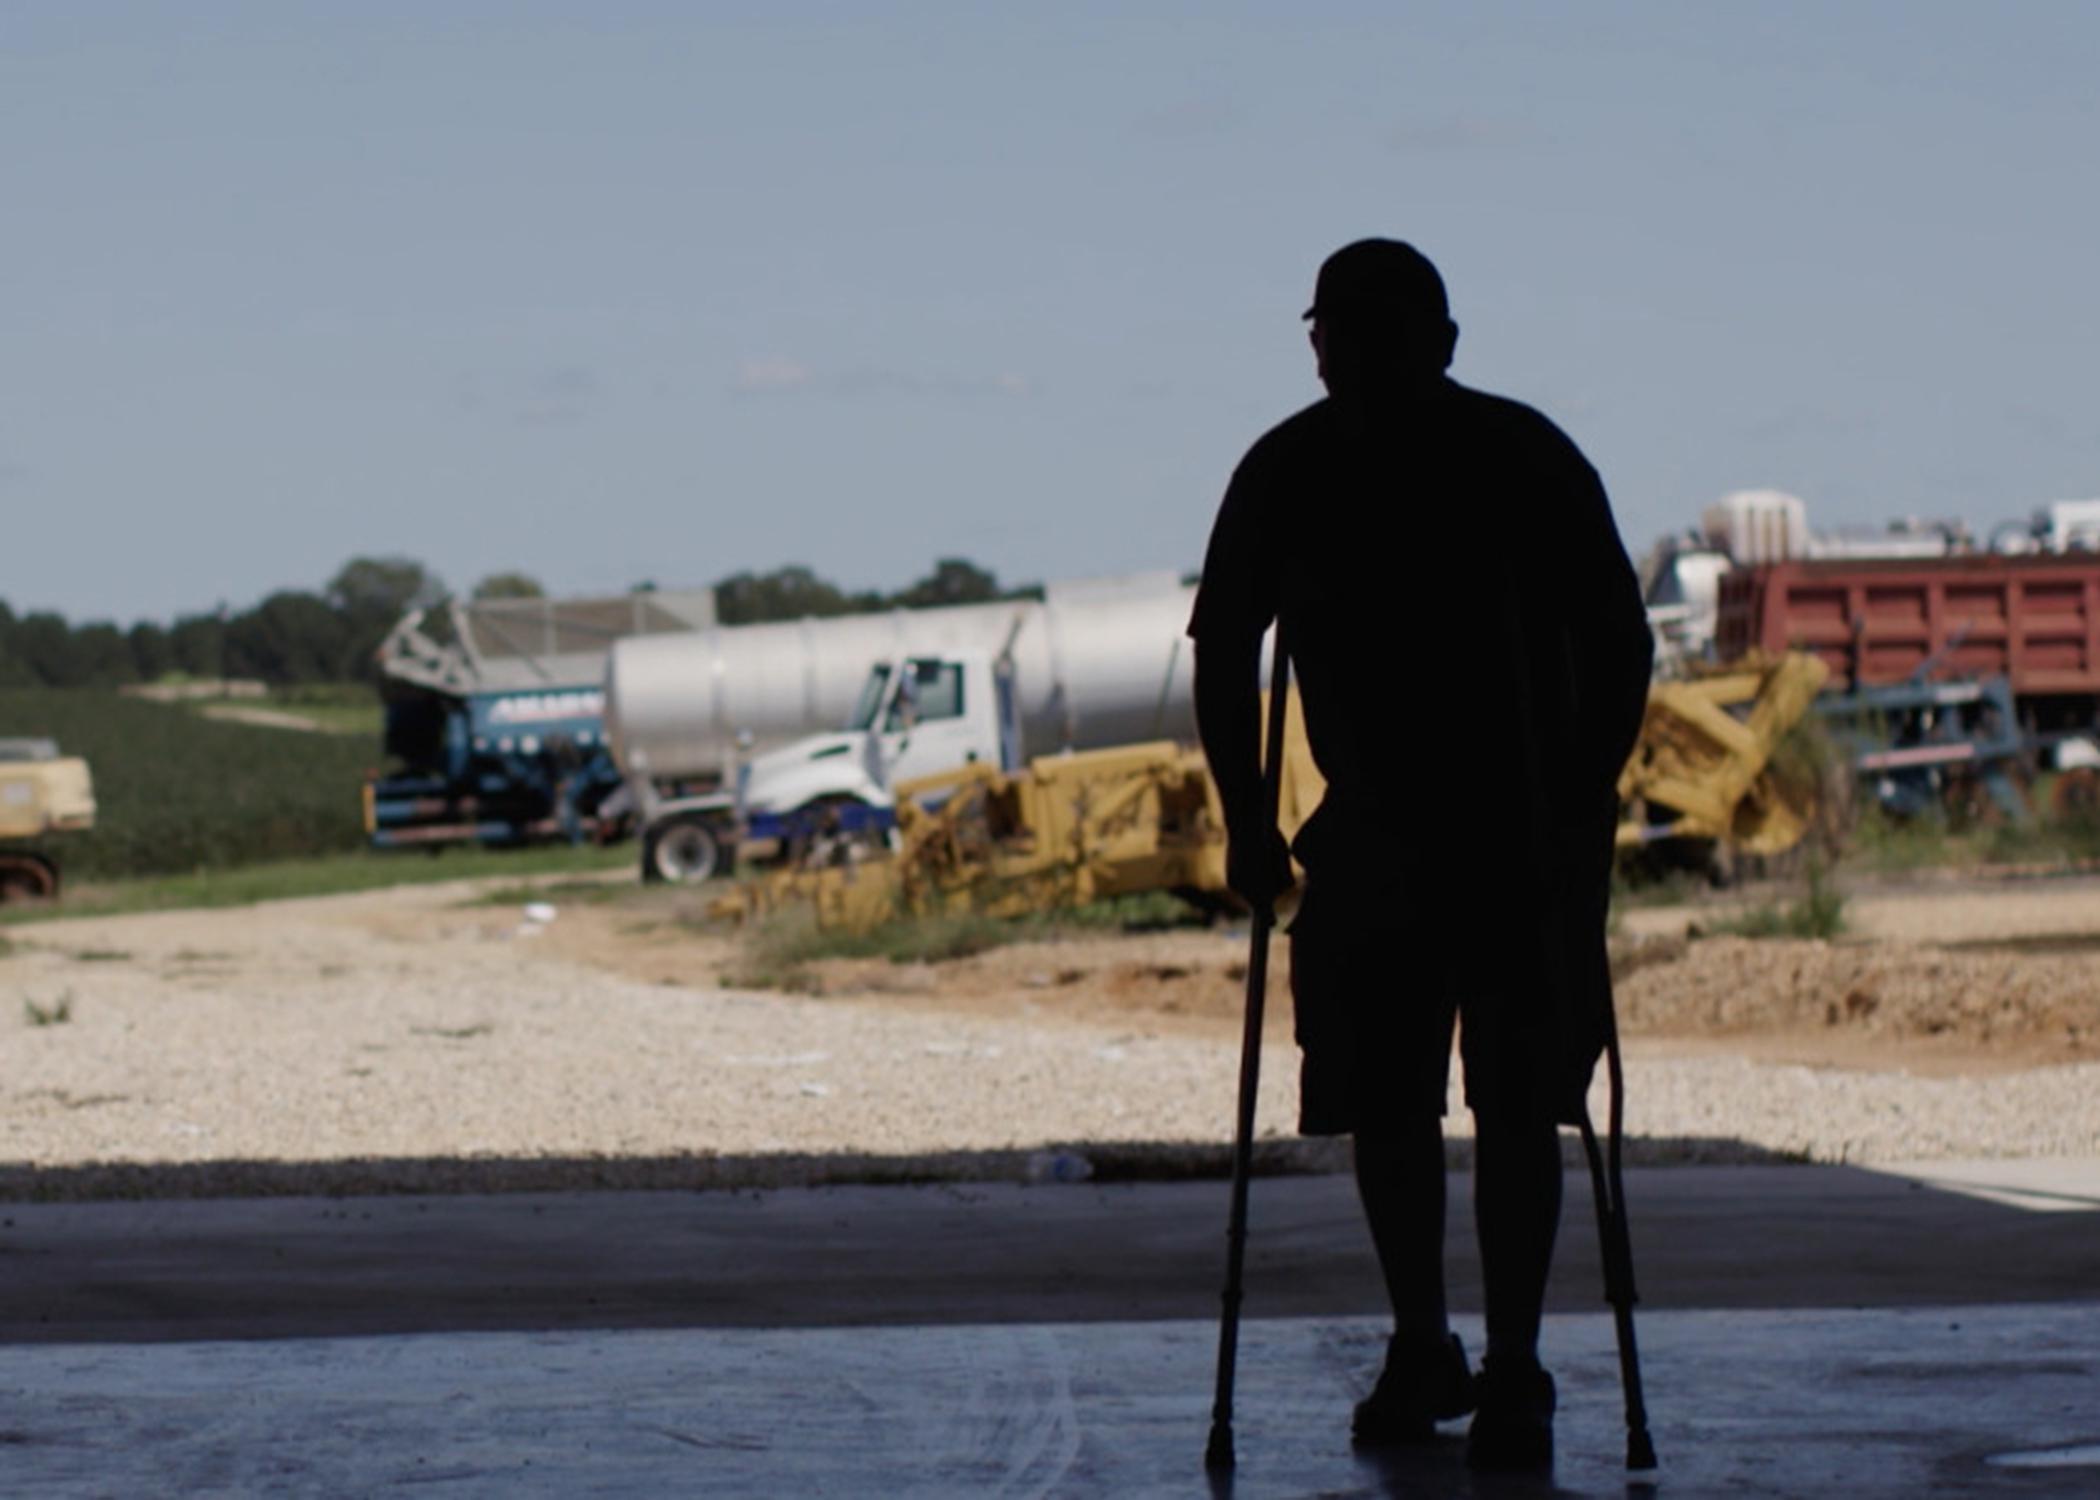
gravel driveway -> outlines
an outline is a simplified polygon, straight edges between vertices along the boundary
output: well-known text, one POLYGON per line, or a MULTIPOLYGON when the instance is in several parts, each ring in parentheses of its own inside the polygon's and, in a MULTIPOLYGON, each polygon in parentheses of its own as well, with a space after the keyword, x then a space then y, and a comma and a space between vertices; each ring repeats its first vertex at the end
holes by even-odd
MULTIPOLYGON (((860 1003, 642 980, 581 962, 514 909, 467 906, 463 887, 424 886, 243 909, 50 922, 10 928, 15 951, 0 960, 0 1021, 8 1063, 0 1088, 0 1163, 48 1168, 97 1163, 326 1162, 355 1158, 754 1156, 776 1153, 920 1154, 1038 1148, 1048 1143, 1219 1142, 1229 1138, 1239 1047, 1229 1030, 1148 1025, 1144 1014, 1034 1015, 860 1003)), ((1832 1160, 1873 1161, 1951 1156, 2100 1154, 2100 1065, 2084 1063, 1962 1078, 1801 1066, 1636 1040, 1629 1055, 1629 1131, 1708 1158, 1775 1152, 1832 1160)), ((2020 928, 2018 893, 1948 895, 1938 915, 1892 901, 1875 924, 1969 922, 1996 900, 1999 932, 2020 928)), ((1259 1114, 1265 1135, 1288 1136, 1294 1119, 1295 1056, 1287 1046, 1270 1047, 1259 1114)), ((2100 921, 2093 892, 2049 893, 2036 920, 2057 933, 2100 921)), ((1230 939, 1191 933, 1185 940, 1229 952, 1230 939)))

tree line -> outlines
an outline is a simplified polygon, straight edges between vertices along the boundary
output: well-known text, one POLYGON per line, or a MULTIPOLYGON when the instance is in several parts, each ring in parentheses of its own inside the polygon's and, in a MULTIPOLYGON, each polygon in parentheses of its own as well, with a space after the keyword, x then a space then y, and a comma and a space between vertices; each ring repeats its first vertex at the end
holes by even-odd
MULTIPOLYGON (((0 687, 111 687, 170 678, 248 678, 278 685, 377 679, 379 644, 404 611, 442 604, 449 596, 439 576, 413 558, 387 556, 351 558, 320 591, 280 590, 242 611, 225 608, 183 615, 165 625, 143 620, 126 629, 109 620, 71 624, 59 613, 40 611, 19 615, 0 600, 0 687)), ((734 573, 715 584, 719 619, 728 625, 1041 595, 1037 588, 1003 588, 993 573, 962 559, 939 559, 929 574, 896 593, 843 590, 800 565, 734 573)), ((539 581, 518 571, 484 577, 468 595, 472 600, 544 597, 539 581)))

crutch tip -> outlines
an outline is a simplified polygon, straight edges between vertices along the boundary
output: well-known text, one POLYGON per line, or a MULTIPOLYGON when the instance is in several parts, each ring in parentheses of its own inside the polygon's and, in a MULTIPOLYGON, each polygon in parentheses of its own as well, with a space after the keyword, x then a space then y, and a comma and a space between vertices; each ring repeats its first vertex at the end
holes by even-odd
POLYGON ((1627 1469, 1634 1471, 1654 1471, 1658 1466, 1657 1454, 1649 1433, 1644 1427, 1629 1433, 1627 1460, 1627 1469))
POLYGON ((1205 1454, 1204 1462, 1206 1470, 1213 1474, 1223 1474, 1232 1471, 1236 1463, 1232 1431, 1228 1426, 1214 1424, 1211 1430, 1205 1454))

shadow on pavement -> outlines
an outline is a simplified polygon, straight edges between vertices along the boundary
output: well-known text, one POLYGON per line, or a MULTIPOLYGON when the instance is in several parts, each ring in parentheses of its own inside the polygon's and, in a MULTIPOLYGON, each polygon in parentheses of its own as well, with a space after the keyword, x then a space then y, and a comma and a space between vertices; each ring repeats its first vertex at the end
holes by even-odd
MULTIPOLYGON (((1054 1143, 1044 1147, 903 1154, 877 1152, 534 1156, 381 1157, 310 1161, 232 1159, 167 1163, 102 1163, 56 1167, 0 1163, 0 1203, 112 1200, 562 1192, 605 1190, 691 1191, 829 1186, 1031 1181, 1042 1175, 1043 1157, 1065 1151, 1084 1159, 1086 1181, 1163 1182, 1227 1178, 1232 1167, 1229 1143, 1117 1141, 1054 1143)), ((1752 1144, 1725 1138, 1628 1138, 1624 1148, 1629 1165, 1766 1164, 1799 1160, 1752 1144)), ((1258 1142, 1253 1158, 1256 1176, 1343 1173, 1350 1169, 1349 1145, 1339 1138, 1291 1138, 1258 1142)), ((1471 1166, 1472 1142, 1459 1136, 1447 1142, 1446 1163, 1454 1170, 1471 1166)), ((1582 1163, 1574 1138, 1564 1138, 1564 1160, 1571 1169, 1582 1163)))
MULTIPOLYGON (((779 1189, 729 1186, 735 1162, 606 1162, 600 1191, 569 1191, 585 1163, 485 1163, 512 1192, 399 1191, 404 1182, 450 1182, 459 1162, 336 1164, 343 1196, 284 1196, 295 1180, 278 1164, 216 1164, 195 1169, 196 1194, 244 1187, 251 1196, 0 1204, 0 1343, 265 1338, 472 1330, 859 1327, 1215 1318, 1223 1262, 1227 1188, 1195 1152, 1178 1181, 1118 1181, 1118 1159, 1100 1150, 1098 1180, 1074 1184, 978 1180, 866 1186, 917 1171, 885 1158, 808 1158, 814 1181, 834 1172, 858 1184, 779 1189)), ((1859 1168, 1772 1165, 1639 1168, 1627 1174, 1642 1299, 1649 1309, 1898 1307, 2091 1299, 2100 1293, 2090 1197, 2045 1190, 2014 1202, 1859 1168)), ((1280 1153, 1253 1192, 1246 1309, 1248 1318, 1378 1316, 1386 1305, 1350 1178, 1308 1173, 1280 1153)), ((1572 1173, 1549 1308, 1570 1313, 1601 1309, 1601 1280, 1585 1176, 1572 1173)), ((1450 1287, 1457 1310, 1479 1308, 1468 1174, 1451 1177, 1450 1287)), ((1012 1172, 1016 1152, 942 1159, 958 1178, 986 1161, 1012 1172)))

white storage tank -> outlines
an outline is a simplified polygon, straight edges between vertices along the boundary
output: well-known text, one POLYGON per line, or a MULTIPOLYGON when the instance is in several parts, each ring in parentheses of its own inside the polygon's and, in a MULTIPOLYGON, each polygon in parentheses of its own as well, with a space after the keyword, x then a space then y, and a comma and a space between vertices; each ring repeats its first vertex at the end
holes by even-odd
POLYGON ((1807 557, 1810 545, 1805 503, 1798 497, 1775 489, 1734 491, 1703 510, 1701 528, 1710 543, 1727 553, 1738 566, 1750 566, 1807 557))

